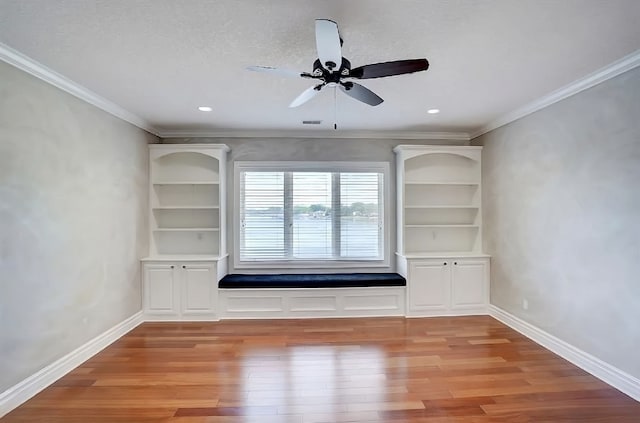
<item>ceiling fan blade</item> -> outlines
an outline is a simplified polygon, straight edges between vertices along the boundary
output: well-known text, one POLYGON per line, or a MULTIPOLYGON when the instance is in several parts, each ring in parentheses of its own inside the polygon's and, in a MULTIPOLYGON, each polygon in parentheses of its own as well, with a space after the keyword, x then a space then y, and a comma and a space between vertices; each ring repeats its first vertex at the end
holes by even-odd
POLYGON ((276 68, 267 66, 250 66, 245 69, 250 71, 270 73, 275 74, 280 76, 291 77, 299 77, 303 76, 303 72, 298 72, 294 70, 280 68, 276 68))
POLYGON ((289 108, 294 108, 299 106, 305 103, 317 95, 321 89, 325 84, 320 84, 309 88, 304 91, 289 104, 289 108))
POLYGON ((329 71, 338 70, 340 67, 342 62, 341 43, 337 23, 333 21, 325 19, 316 19, 316 42, 318 57, 323 67, 329 71))
POLYGON ((343 84, 339 85, 339 88, 346 94, 350 96, 355 99, 372 106, 376 106, 382 103, 384 100, 367 88, 359 84, 352 82, 348 82, 343 84))
POLYGON ((386 62, 366 65, 351 69, 349 77, 363 79, 369 79, 412 73, 427 70, 429 66, 427 59, 411 59, 409 60, 405 60, 386 62))

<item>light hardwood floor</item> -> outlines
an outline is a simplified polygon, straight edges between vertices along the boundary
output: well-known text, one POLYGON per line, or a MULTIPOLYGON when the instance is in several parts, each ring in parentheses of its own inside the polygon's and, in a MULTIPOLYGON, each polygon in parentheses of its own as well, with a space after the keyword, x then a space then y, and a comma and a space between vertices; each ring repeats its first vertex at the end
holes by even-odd
POLYGON ((278 422, 306 423, 319 422, 537 422, 640 422, 640 404, 524 337, 489 316, 416 319, 395 318, 228 321, 212 323, 145 323, 3 418, 0 422, 173 422, 177 423, 278 422))

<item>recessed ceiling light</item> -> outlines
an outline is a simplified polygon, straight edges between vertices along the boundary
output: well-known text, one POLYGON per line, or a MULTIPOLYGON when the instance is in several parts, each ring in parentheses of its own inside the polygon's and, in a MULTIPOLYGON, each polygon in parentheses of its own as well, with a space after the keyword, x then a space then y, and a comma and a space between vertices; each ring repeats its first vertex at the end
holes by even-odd
POLYGON ((440 110, 438 109, 430 109, 426 112, 429 114, 436 114, 440 112, 440 110))
POLYGON ((199 109, 197 110, 199 110, 203 112, 211 112, 213 109, 211 107, 207 106, 201 106, 197 108, 199 109))

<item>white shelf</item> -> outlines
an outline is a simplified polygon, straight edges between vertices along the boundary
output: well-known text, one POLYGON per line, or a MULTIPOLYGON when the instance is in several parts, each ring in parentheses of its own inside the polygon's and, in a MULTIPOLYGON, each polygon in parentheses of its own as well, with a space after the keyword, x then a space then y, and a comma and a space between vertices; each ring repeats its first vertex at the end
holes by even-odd
POLYGON ((490 257, 488 254, 472 252, 473 251, 457 251, 453 252, 449 251, 437 251, 435 252, 408 252, 404 254, 396 253, 396 255, 409 259, 437 258, 485 258, 490 257))
POLYGON ((140 259, 144 262, 155 261, 167 261, 171 262, 180 261, 186 262, 187 261, 215 261, 219 260, 228 256, 228 254, 220 255, 198 254, 167 254, 163 255, 162 254, 154 256, 150 256, 140 259))
POLYGON ((218 228, 158 228, 153 230, 155 231, 153 232, 217 232, 221 230, 218 228))
POLYGON ((153 185, 217 185, 220 183, 217 181, 155 181, 154 180, 153 185))
POLYGON ((453 184, 449 185, 439 184, 405 184, 404 190, 400 193, 403 199, 403 207, 411 206, 414 207, 422 206, 426 207, 453 206, 474 207, 480 205, 480 192, 478 184, 453 184))
POLYGON ((464 206, 454 205, 439 205, 435 206, 415 205, 405 205, 405 209, 468 209, 475 210, 479 209, 479 207, 470 205, 471 206, 462 205, 464 206))
POLYGON ((476 182, 472 182, 452 181, 405 181, 405 185, 459 185, 476 186, 480 185, 476 182))
POLYGON ((408 228, 478 228, 479 226, 478 225, 466 224, 406 224, 405 227, 408 228))
POLYGON ((152 207, 153 210, 215 210, 219 209, 219 206, 155 206, 157 207, 152 207))

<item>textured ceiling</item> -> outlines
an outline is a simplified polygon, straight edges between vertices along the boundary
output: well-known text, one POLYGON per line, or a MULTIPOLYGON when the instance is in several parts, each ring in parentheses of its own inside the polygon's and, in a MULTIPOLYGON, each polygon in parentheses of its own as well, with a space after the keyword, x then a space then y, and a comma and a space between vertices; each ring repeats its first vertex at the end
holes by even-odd
POLYGON ((446 0, 347 0, 215 0, 0 0, 0 41, 145 120, 159 130, 303 130, 302 120, 323 120, 322 125, 308 130, 332 128, 335 112, 342 130, 441 131, 471 132, 508 113, 640 49, 640 0, 446 0), (288 109, 288 103, 311 84, 308 80, 285 78, 243 70, 248 65, 276 66, 309 72, 315 57, 314 19, 327 18, 337 21, 344 41, 343 54, 356 66, 383 61, 427 57, 432 67, 426 72, 360 82, 386 100, 380 107, 370 107, 338 93, 336 110, 331 88, 297 109, 288 109), (199 105, 211 105, 212 113, 198 112, 199 105), (438 116, 425 113, 431 107, 443 110, 438 116))

